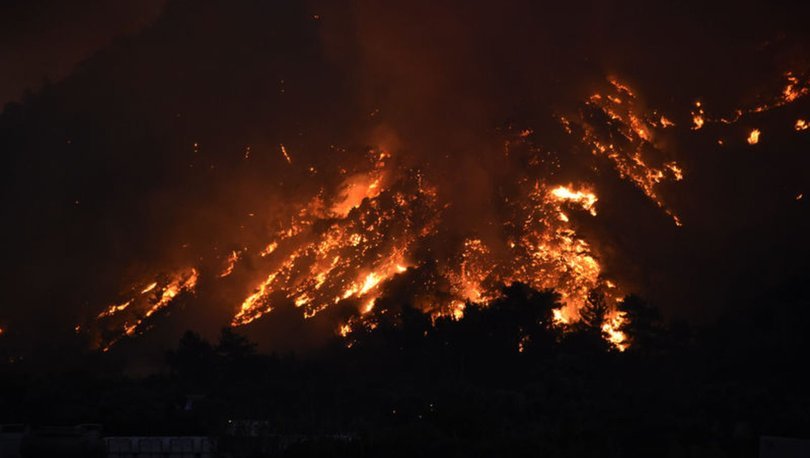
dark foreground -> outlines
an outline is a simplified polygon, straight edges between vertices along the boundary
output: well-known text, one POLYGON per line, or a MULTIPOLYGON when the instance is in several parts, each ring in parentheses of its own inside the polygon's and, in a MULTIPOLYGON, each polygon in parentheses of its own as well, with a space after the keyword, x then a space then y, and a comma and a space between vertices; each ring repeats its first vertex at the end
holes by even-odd
POLYGON ((204 436, 213 438, 221 456, 568 456, 572 457, 673 456, 758 457, 760 436, 810 437, 810 381, 803 368, 810 347, 808 293, 801 282, 787 282, 763 298, 752 298, 750 305, 742 304, 736 314, 699 328, 663 323, 654 308, 631 296, 621 305, 633 322, 625 328, 631 339, 630 349, 621 353, 604 341, 599 330, 603 312, 598 295, 593 296, 584 323, 563 332, 549 324, 557 296, 549 292, 535 292, 518 285, 506 290, 506 297, 484 310, 471 305, 461 321, 430 318, 392 299, 384 299, 386 309, 376 330, 358 333, 302 360, 292 355, 259 354, 248 340, 226 329, 214 345, 189 332, 167 356, 164 368, 145 377, 126 376, 126 365, 108 354, 84 353, 74 369, 55 373, 24 362, 4 363, 0 377, 0 422, 34 425, 101 424, 104 436, 204 436))

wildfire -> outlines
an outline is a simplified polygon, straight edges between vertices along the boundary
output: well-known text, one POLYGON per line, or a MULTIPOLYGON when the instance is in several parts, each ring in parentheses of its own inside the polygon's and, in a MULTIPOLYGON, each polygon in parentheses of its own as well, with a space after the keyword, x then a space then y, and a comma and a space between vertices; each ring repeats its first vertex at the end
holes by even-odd
POLYGON ((794 129, 797 131, 802 131, 807 130, 810 126, 806 120, 802 119, 797 119, 794 125, 794 129))
MULTIPOLYGON (((328 211, 304 211, 294 223, 300 229, 280 231, 288 237, 270 243, 259 255, 272 265, 265 278, 256 286, 239 307, 232 324, 236 326, 248 324, 272 311, 271 292, 286 298, 302 309, 305 317, 313 317, 329 306, 354 303, 359 315, 353 322, 368 327, 373 326, 373 311, 382 286, 396 276, 407 272, 409 267, 425 267, 422 263, 412 264, 407 261, 416 247, 439 236, 438 227, 442 211, 434 188, 417 172, 404 172, 386 168, 373 156, 374 163, 367 172, 351 175, 344 182, 328 211), (400 176, 383 188, 381 179, 386 176, 400 176)), ((499 259, 488 244, 477 238, 465 239, 458 257, 441 260, 437 273, 449 283, 447 299, 431 299, 424 310, 437 316, 444 315, 462 319, 466 301, 485 303, 498 297, 499 285, 520 281, 537 288, 558 288, 567 300, 566 314, 573 318, 588 292, 599 285, 601 269, 588 243, 577 236, 571 221, 556 218, 565 208, 595 216, 598 197, 589 187, 582 185, 552 186, 536 181, 512 208, 514 221, 520 221, 508 255, 499 259)), ((339 333, 347 334, 353 326, 350 321, 339 333)), ((311 203, 307 208, 320 207, 311 203)))
MULTIPOLYGON (((200 275, 196 269, 191 268, 166 275, 161 275, 159 279, 131 292, 127 300, 119 304, 110 305, 95 318, 99 320, 111 323, 113 328, 117 330, 112 337, 102 344, 103 350, 107 350, 125 336, 132 336, 144 330, 150 318, 171 304, 177 296, 184 292, 194 292, 200 275)), ((77 325, 76 329, 78 333, 82 326, 77 325)))
MULTIPOLYGON (((415 201, 425 201, 433 198, 417 183, 406 180, 399 183, 410 188, 411 194, 386 190, 383 186, 385 161, 390 155, 385 152, 372 152, 369 157, 371 166, 365 173, 354 174, 345 179, 328 210, 324 210, 317 195, 291 225, 297 228, 282 230, 284 236, 268 245, 260 254, 272 266, 265 278, 241 304, 233 320, 233 325, 245 325, 273 310, 269 295, 275 292, 286 297, 303 310, 306 317, 312 317, 331 305, 351 301, 362 301, 357 310, 370 311, 379 292, 379 286, 407 269, 406 251, 419 236, 419 230, 431 229, 417 226, 416 221, 409 222, 413 209, 408 207, 415 201), (317 230, 313 228, 327 221, 328 225, 317 230), (282 246, 285 255, 275 255, 282 246)), ((427 208, 433 205, 425 202, 427 208)))
MULTIPOLYGON (((295 164, 284 145, 279 145, 285 162, 311 180, 316 180, 318 191, 301 197, 295 208, 276 217, 264 240, 244 249, 231 251, 222 265, 213 266, 212 281, 229 276, 239 267, 242 295, 234 299, 231 326, 245 326, 271 313, 282 301, 298 308, 304 317, 310 318, 333 306, 351 313, 335 332, 348 337, 354 329, 373 329, 385 308, 378 299, 398 276, 424 275, 413 288, 413 301, 425 314, 463 319, 467 303, 486 304, 500 297, 502 285, 520 281, 536 289, 554 288, 561 295, 562 307, 554 311, 554 322, 560 325, 576 322, 588 295, 593 289, 610 289, 609 306, 615 308, 616 298, 622 295, 621 288, 605 277, 600 261, 599 246, 581 235, 580 224, 597 216, 599 196, 596 179, 560 179, 560 159, 541 144, 542 138, 533 128, 521 127, 507 133, 504 159, 515 172, 501 194, 493 195, 501 220, 494 221, 492 234, 472 229, 448 235, 454 229, 446 216, 453 203, 417 165, 401 166, 387 150, 360 151, 331 170, 295 164)), ((633 184, 679 226, 681 220, 662 200, 661 184, 684 180, 684 170, 658 140, 662 129, 676 126, 665 114, 644 108, 628 85, 613 79, 604 91, 591 96, 574 115, 557 117, 566 135, 566 148, 590 161, 591 170, 611 173, 633 184)), ((124 336, 140 334, 160 311, 173 304, 182 293, 195 291, 199 275, 194 267, 140 283, 97 315, 97 321, 116 331, 104 348, 108 348, 124 336)), ((615 347, 625 349, 628 341, 620 331, 625 317, 613 309, 603 330, 615 347)), ((695 113, 701 117, 697 128, 703 125, 705 113, 698 102, 695 113)))
POLYGON ((692 112, 693 122, 692 130, 697 130, 703 127, 705 123, 733 124, 740 120, 744 116, 756 113, 763 113, 795 102, 810 93, 810 81, 802 81, 792 72, 789 71, 784 74, 785 84, 782 90, 777 94, 773 94, 769 97, 763 97, 764 100, 755 105, 736 109, 731 116, 709 117, 706 114, 700 101, 695 103, 695 108, 692 112))
MULTIPOLYGON (((566 130, 574 133, 573 128, 578 126, 582 143, 589 146, 592 154, 609 160, 620 177, 627 179, 633 183, 672 218, 676 225, 680 225, 680 221, 675 213, 667 207, 659 194, 658 188, 661 183, 669 180, 680 181, 684 176, 679 164, 667 156, 666 152, 657 143, 656 138, 659 129, 668 127, 670 123, 665 115, 652 114, 648 113, 640 107, 634 92, 614 79, 604 97, 601 93, 592 95, 586 105, 587 110, 574 120, 562 119, 566 130)), ((697 101, 693 129, 698 129, 704 125, 702 103, 697 101)))

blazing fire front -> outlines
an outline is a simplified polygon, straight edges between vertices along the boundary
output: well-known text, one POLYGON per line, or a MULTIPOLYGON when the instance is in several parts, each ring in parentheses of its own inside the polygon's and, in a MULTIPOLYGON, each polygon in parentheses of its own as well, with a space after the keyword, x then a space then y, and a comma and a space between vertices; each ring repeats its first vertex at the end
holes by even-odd
MULTIPOLYGON (((573 111, 553 116, 566 143, 550 146, 544 143, 543 133, 528 126, 507 125, 502 131, 503 151, 494 152, 505 167, 521 171, 491 197, 498 209, 499 219, 491 222, 498 237, 484 237, 448 222, 455 203, 443 192, 446 185, 430 167, 414 163, 393 150, 375 148, 351 153, 339 147, 348 158, 334 170, 321 170, 314 165, 293 160, 288 147, 280 145, 282 168, 305 169, 318 190, 298 208, 276 219, 276 229, 257 247, 240 242, 223 257, 217 275, 202 274, 203 266, 187 266, 163 272, 130 287, 117 301, 98 313, 92 326, 100 349, 107 350, 123 338, 141 334, 158 323, 152 317, 185 295, 193 302, 199 280, 216 283, 238 277, 244 294, 242 301, 233 300, 231 326, 246 326, 260 319, 270 319, 278 301, 290 301, 306 319, 333 307, 352 311, 333 331, 349 340, 354 329, 373 330, 384 311, 375 304, 394 278, 428 270, 432 279, 410 298, 420 310, 432 317, 462 318, 467 303, 484 305, 498 298, 502 287, 519 281, 539 290, 553 288, 561 294, 561 308, 555 311, 557 325, 564 327, 576 322, 589 294, 597 290, 604 295, 610 310, 602 331, 616 349, 626 349, 628 339, 620 330, 626 319, 615 307, 627 291, 604 273, 599 251, 600 241, 589 239, 581 229, 598 216, 599 193, 586 173, 579 182, 571 180, 554 148, 564 147, 568 154, 583 154, 590 170, 599 173, 610 173, 631 184, 679 227, 684 224, 673 207, 667 204, 661 186, 683 181, 689 172, 677 161, 677 152, 661 139, 670 131, 690 123, 642 104, 633 88, 615 78, 609 78, 601 91, 593 94, 573 111), (326 175, 335 176, 337 185, 317 184, 326 175)), ((697 131, 709 124, 729 126, 750 116, 792 103, 808 94, 807 82, 788 71, 783 91, 756 106, 737 110, 732 117, 710 117, 699 100, 691 113, 691 130, 697 131)), ((761 141, 761 130, 752 129, 746 143, 753 145, 761 141)), ((795 131, 805 130, 805 122, 797 120, 795 131)), ((77 325, 77 333, 88 328, 77 325)))

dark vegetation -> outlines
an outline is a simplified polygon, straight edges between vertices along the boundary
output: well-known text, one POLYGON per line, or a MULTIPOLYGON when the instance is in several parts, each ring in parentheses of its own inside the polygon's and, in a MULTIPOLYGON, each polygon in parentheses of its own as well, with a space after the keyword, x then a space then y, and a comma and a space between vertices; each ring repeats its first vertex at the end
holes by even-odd
POLYGON ((214 344, 189 331, 166 357, 166 368, 144 378, 124 375, 125 364, 106 354, 86 353, 77 369, 58 373, 28 371, 24 362, 3 365, 0 375, 0 421, 44 424, 103 423, 106 435, 209 435, 220 437, 221 450, 239 450, 245 456, 756 456, 759 435, 803 436, 810 428, 810 395, 805 367, 810 341, 805 329, 810 319, 810 297, 801 282, 787 282, 764 299, 752 298, 753 307, 741 306, 735 316, 725 316, 712 325, 694 327, 663 322, 656 309, 633 295, 619 305, 631 319, 625 330, 632 339, 630 349, 621 353, 605 342, 599 328, 605 314, 598 293, 591 296, 583 321, 564 332, 550 324, 558 298, 552 291, 539 292, 517 284, 504 289, 505 296, 485 309, 470 304, 462 320, 440 319, 436 321, 391 297, 380 299, 389 309, 372 332, 359 331, 310 357, 258 353, 251 342, 227 327, 214 344), (253 434, 238 431, 252 424, 253 434))

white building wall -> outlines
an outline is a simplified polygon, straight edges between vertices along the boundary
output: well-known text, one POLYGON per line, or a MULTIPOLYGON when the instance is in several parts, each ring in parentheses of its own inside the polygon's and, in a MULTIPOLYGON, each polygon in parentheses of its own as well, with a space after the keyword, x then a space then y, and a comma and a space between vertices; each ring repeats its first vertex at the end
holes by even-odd
POLYGON ((190 437, 108 437, 104 438, 108 458, 213 458, 216 449, 214 440, 207 437, 190 437))

